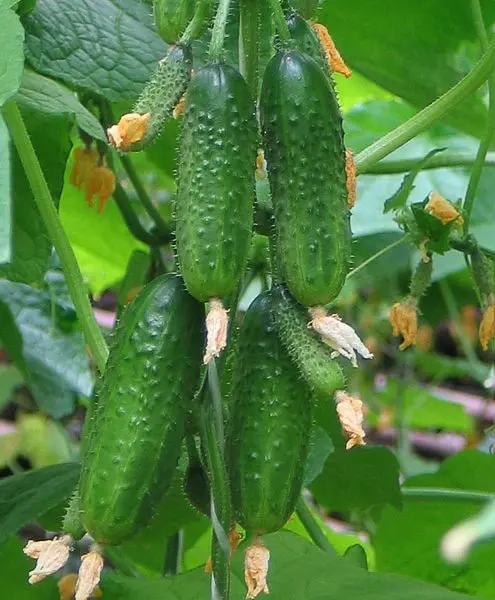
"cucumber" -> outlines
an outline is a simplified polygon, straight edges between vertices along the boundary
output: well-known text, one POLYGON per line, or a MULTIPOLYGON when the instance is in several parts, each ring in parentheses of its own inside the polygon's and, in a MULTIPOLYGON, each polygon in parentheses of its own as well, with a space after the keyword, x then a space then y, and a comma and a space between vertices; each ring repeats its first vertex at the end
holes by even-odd
POLYGON ((265 153, 274 208, 277 254, 282 278, 297 301, 306 306, 326 304, 334 300, 342 288, 349 268, 351 252, 351 234, 347 195, 345 153, 342 119, 335 94, 324 72, 312 58, 298 51, 289 51, 276 54, 267 65, 264 76, 260 106, 265 153))
POLYGON ((277 327, 278 335, 297 368, 308 385, 317 397, 332 397, 336 390, 345 389, 345 379, 339 364, 331 358, 329 347, 322 342, 314 331, 307 327, 308 318, 307 311, 293 299, 285 286, 280 284, 272 288, 273 313, 277 327))
POLYGON ((234 68, 222 63, 211 63, 200 69, 192 80, 187 93, 180 145, 180 164, 176 207, 177 237, 177 251, 183 277, 189 292, 201 302, 213 297, 224 297, 232 294, 243 272, 248 255, 253 221, 254 177, 257 148, 257 128, 254 103, 244 79, 234 68))
POLYGON ((82 524, 96 541, 105 544, 119 544, 132 536, 150 520, 156 505, 170 484, 180 453, 188 408, 199 380, 199 367, 203 342, 202 327, 204 308, 187 293, 180 277, 166 275, 156 279, 145 287, 125 312, 116 332, 105 372, 99 386, 97 404, 86 430, 79 487, 79 498, 82 524))
MULTIPOLYGON (((286 21, 292 38, 295 44, 297 50, 306 54, 315 60, 326 75, 331 76, 329 67, 325 52, 315 31, 309 22, 297 14, 293 13, 288 16, 286 21)), ((330 84, 333 86, 333 79, 330 84)))
POLYGON ((293 513, 302 485, 310 432, 312 408, 309 388, 300 378, 289 357, 278 338, 271 308, 273 301, 268 291, 257 297, 246 312, 240 335, 232 395, 232 409, 228 439, 228 458, 231 481, 232 498, 237 520, 246 530, 248 534, 259 535, 280 529, 293 513))
POLYGON ((313 19, 316 15, 319 3, 319 0, 291 0, 290 3, 293 8, 297 11, 297 13, 306 19, 313 19))
POLYGON ((167 44, 172 44, 176 43, 183 32, 194 13, 194 0, 154 0, 153 5, 153 11, 155 26, 158 33, 167 44))

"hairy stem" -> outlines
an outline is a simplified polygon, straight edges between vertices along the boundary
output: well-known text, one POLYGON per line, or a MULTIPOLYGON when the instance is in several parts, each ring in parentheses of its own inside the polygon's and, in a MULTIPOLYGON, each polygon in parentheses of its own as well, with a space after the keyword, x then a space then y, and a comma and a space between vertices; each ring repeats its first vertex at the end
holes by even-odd
MULTIPOLYGON (((446 153, 441 153, 431 157, 423 167, 422 170, 430 170, 443 168, 472 167, 476 157, 471 154, 463 153, 450 154, 446 153)), ((423 157, 418 158, 391 160, 385 160, 371 166, 365 171, 361 171, 362 174, 385 175, 407 173, 416 167, 423 157)), ((495 152, 488 152, 485 161, 485 166, 495 167, 495 152)))
POLYGON ((259 74, 260 29, 261 23, 260 24, 261 11, 260 2, 265 0, 239 0, 240 16, 239 47, 239 63, 241 68, 241 72, 245 78, 251 91, 253 98, 257 98, 259 74))
POLYGON ((20 158, 41 217, 59 258, 73 303, 86 340, 99 371, 103 373, 108 355, 108 348, 102 333, 95 319, 89 299, 87 287, 78 266, 76 258, 61 223, 42 170, 20 112, 15 102, 11 100, 6 103, 2 109, 5 120, 20 158))
POLYGON ((214 61, 220 59, 223 48, 230 4, 230 0, 219 0, 212 33, 209 51, 210 59, 214 61))
POLYGON ((296 513, 313 542, 322 550, 333 556, 337 556, 337 553, 324 534, 321 528, 313 516, 303 497, 300 495, 296 507, 296 513))
POLYGON ((282 6, 279 0, 269 0, 272 12, 273 21, 275 25, 277 31, 283 43, 287 43, 290 42, 291 38, 290 32, 287 24, 282 6))
POLYGON ((436 488, 425 488, 403 487, 401 490, 402 495, 409 498, 415 498, 422 500, 432 499, 461 501, 470 501, 483 503, 494 498, 494 494, 486 492, 469 491, 463 490, 436 488))
MULTIPOLYGON (((464 221, 464 234, 467 235, 469 231, 471 215, 482 174, 485 163, 485 159, 495 133, 495 76, 493 73, 488 81, 489 99, 489 107, 487 124, 485 134, 480 143, 472 169, 463 205, 464 221)), ((477 32, 482 50, 486 53, 489 47, 489 42, 483 18, 481 7, 479 0, 471 0, 471 4, 474 22, 477 32)))
POLYGON ((193 17, 179 41, 179 44, 187 45, 193 40, 197 38, 201 33, 205 23, 208 18, 211 6, 211 0, 197 0, 195 12, 193 17))
POLYGON ((466 76, 448 91, 404 123, 378 140, 356 155, 355 160, 357 174, 365 172, 373 165, 410 140, 420 133, 427 129, 446 114, 450 110, 475 91, 488 79, 495 67, 495 39, 489 45, 483 57, 466 76))

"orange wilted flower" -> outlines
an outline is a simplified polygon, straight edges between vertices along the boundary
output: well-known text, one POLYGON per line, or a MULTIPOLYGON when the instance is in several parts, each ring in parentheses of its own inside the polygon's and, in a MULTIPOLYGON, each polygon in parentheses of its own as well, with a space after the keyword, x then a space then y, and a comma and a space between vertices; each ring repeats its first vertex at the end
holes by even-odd
POLYGON ((69 183, 79 189, 83 189, 86 184, 91 177, 93 172, 97 165, 99 158, 98 152, 87 147, 80 147, 75 149, 73 154, 74 160, 74 165, 70 175, 69 183))
POLYGON ((416 337, 418 328, 417 323, 416 301, 411 296, 404 301, 399 303, 395 303, 392 307, 389 314, 389 320, 393 328, 393 335, 395 336, 402 335, 404 339, 399 347, 402 351, 411 345, 416 343, 416 337))
POLYGON ((254 599, 262 592, 269 594, 267 582, 267 578, 269 566, 270 554, 269 550, 265 546, 259 537, 252 545, 248 547, 245 553, 245 582, 248 589, 246 599, 254 599))
POLYGON ((336 410, 342 427, 348 438, 346 445, 346 449, 350 449, 355 446, 366 445, 365 438, 365 433, 362 426, 364 417, 364 404, 358 396, 352 396, 342 391, 337 391, 335 395, 337 401, 336 410))
POLYGON ((346 65, 334 43, 327 29, 324 25, 314 22, 313 27, 325 52, 327 61, 332 72, 336 72, 342 74, 347 78, 351 76, 351 71, 346 65))
POLYGON ((86 200, 89 206, 93 207, 93 198, 96 194, 98 197, 98 213, 102 212, 109 197, 111 197, 115 189, 116 182, 114 173, 109 167, 103 164, 94 169, 91 177, 85 187, 86 200))
POLYGON ((346 147, 345 158, 345 170, 346 174, 347 196, 347 204, 349 209, 352 209, 354 207, 356 200, 356 173, 354 160, 353 155, 350 149, 346 147))
POLYGON ((433 343, 433 332, 432 328, 428 325, 423 325, 418 328, 416 336, 416 344, 418 348, 424 352, 431 350, 433 343))
POLYGON ((173 111, 173 115, 172 115, 174 119, 177 119, 184 113, 186 100, 186 95, 184 94, 175 107, 173 111))
POLYGON ((495 338, 495 304, 490 303, 484 311, 482 319, 479 330, 479 335, 481 346, 486 351, 491 340, 495 338))
POLYGON ((107 134, 110 145, 123 152, 128 151, 132 145, 142 140, 147 131, 149 121, 151 117, 150 112, 143 115, 136 113, 130 113, 122 116, 118 124, 114 125, 107 129, 107 134))
POLYGON ((429 213, 441 221, 444 225, 456 220, 460 226, 464 221, 457 209, 437 192, 432 192, 429 197, 427 204, 425 206, 425 211, 429 213))

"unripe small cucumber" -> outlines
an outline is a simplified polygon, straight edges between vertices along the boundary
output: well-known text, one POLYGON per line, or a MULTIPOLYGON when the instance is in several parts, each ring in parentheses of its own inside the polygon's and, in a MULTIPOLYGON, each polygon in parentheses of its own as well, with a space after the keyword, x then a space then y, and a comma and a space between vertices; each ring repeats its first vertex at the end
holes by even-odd
POLYGON ((276 322, 278 335, 297 368, 308 385, 318 396, 327 397, 332 397, 336 390, 345 389, 345 380, 341 369, 337 361, 331 358, 329 347, 322 342, 313 330, 307 327, 308 319, 308 311, 294 300, 285 286, 280 284, 272 288, 273 313, 276 322))
POLYGON ((344 138, 341 115, 336 97, 326 75, 313 59, 297 50, 275 54, 265 71, 260 105, 265 152, 274 208, 278 257, 282 278, 297 301, 308 306, 327 304, 336 298, 343 286, 348 271, 351 251, 351 235, 347 195, 344 138))
POLYGON ((211 63, 199 70, 192 80, 187 92, 180 146, 179 180, 176 211, 177 231, 177 248, 182 274, 189 292, 202 302, 212 297, 225 297, 233 292, 243 272, 249 250, 253 217, 254 177, 257 148, 257 128, 254 105, 247 85, 237 70, 223 63, 211 63))
POLYGON ((325 74, 331 77, 331 74, 325 52, 315 31, 309 22, 297 14, 293 13, 287 18, 287 24, 292 38, 295 44, 297 50, 306 54, 315 60, 325 74))
POLYGON ((278 338, 272 312, 272 300, 269 293, 263 293, 255 299, 246 313, 239 338, 238 352, 235 366, 231 415, 228 440, 228 455, 233 504, 238 522, 251 534, 261 534, 278 530, 285 524, 294 510, 301 489, 308 448, 312 409, 309 389, 298 373, 278 338))
POLYGON ((153 12, 156 30, 167 44, 175 44, 185 29, 187 24, 192 17, 194 12, 194 0, 154 0, 153 5, 153 12))
POLYGON ((91 421, 86 428, 87 439, 84 444, 79 492, 81 519, 86 530, 100 543, 118 544, 129 538, 148 522, 156 505, 170 484, 179 458, 189 405, 199 380, 199 368, 203 343, 203 307, 187 293, 180 277, 165 275, 147 285, 124 313, 115 335, 105 372, 98 390, 98 402, 91 421))

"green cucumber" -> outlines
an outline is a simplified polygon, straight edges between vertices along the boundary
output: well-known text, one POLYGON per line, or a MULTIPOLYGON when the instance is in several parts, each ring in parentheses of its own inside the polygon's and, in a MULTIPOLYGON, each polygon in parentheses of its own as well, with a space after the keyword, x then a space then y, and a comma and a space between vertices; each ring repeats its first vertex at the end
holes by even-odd
POLYGON ((291 5, 297 13, 306 19, 312 19, 316 17, 316 15, 319 3, 319 0, 290 0, 291 5))
POLYGON ((257 297, 246 312, 240 335, 232 395, 232 409, 228 439, 228 456, 233 504, 238 522, 251 534, 256 535, 276 531, 284 525, 293 512, 301 490, 310 434, 312 408, 309 388, 299 376, 277 335, 272 309, 272 296, 267 292, 257 297))
MULTIPOLYGON (((331 76, 329 67, 325 52, 315 31, 309 22, 292 12, 287 19, 287 24, 292 38, 295 44, 297 50, 308 55, 316 61, 325 74, 331 76)), ((331 83, 333 87, 333 79, 331 83)))
POLYGON ((311 329, 307 327, 308 319, 307 310, 293 299, 285 286, 281 284, 272 287, 273 312, 277 326, 277 332, 284 346, 308 385, 315 393, 317 397, 332 397, 336 390, 345 389, 345 381, 343 373, 337 361, 332 359, 328 345, 324 344, 316 333, 311 329))
POLYGON ((243 272, 248 255, 253 221, 254 177, 257 148, 257 128, 254 105, 247 85, 237 70, 223 63, 211 63, 199 70, 192 80, 187 93, 180 145, 180 162, 176 210, 177 234, 177 250, 182 274, 189 292, 201 302, 213 297, 225 297, 233 292, 243 272))
POLYGON ((199 380, 199 368, 203 343, 203 307, 186 292, 182 280, 175 276, 165 275, 148 284, 126 310, 117 329, 105 372, 98 388, 98 402, 86 429, 86 439, 83 446, 82 467, 79 488, 81 519, 85 528, 98 543, 118 544, 129 538, 149 521, 156 505, 170 484, 179 458, 188 409, 199 380))
POLYGON ((153 5, 153 11, 155 26, 158 33, 167 44, 172 44, 176 43, 194 14, 194 0, 154 0, 153 5))
POLYGON ((347 196, 344 137, 340 109, 334 92, 321 68, 312 58, 298 51, 290 51, 276 54, 269 63, 265 71, 260 106, 265 152, 274 208, 277 254, 282 278, 297 301, 306 306, 326 304, 334 300, 342 289, 349 267, 351 252, 351 234, 347 196))

